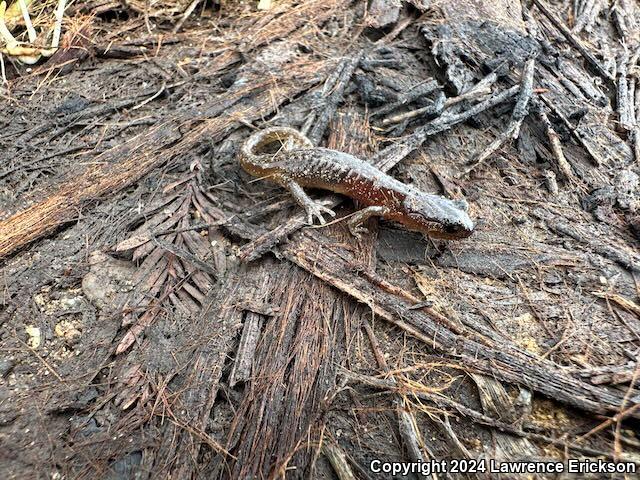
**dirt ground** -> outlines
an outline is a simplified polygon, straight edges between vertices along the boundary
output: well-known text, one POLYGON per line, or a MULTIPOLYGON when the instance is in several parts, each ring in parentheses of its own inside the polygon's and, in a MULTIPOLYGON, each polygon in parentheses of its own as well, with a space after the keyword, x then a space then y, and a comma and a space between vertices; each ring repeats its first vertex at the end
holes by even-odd
MULTIPOLYGON (((0 97, 0 473, 7 479, 156 478, 640 478, 640 473, 527 474, 452 471, 452 460, 625 462, 628 473, 640 468, 640 295, 637 278, 640 273, 640 5, 633 1, 473 1, 327 0, 259 2, 146 2, 78 0, 66 6, 60 51, 29 66, 4 51, 0 97), (451 241, 428 239, 391 222, 369 220, 369 232, 356 240, 342 221, 311 227, 286 190, 241 171, 237 150, 251 132, 272 125, 297 127, 316 145, 356 154, 403 182, 432 193, 467 200, 476 229, 468 239, 451 241), (405 476, 371 469, 376 462, 448 461, 448 473, 405 476)), ((342 218, 356 210, 353 200, 315 191, 342 218)), ((30 6, 37 30, 53 23, 55 3, 30 6)), ((27 39, 23 24, 8 25, 20 41, 27 39)))

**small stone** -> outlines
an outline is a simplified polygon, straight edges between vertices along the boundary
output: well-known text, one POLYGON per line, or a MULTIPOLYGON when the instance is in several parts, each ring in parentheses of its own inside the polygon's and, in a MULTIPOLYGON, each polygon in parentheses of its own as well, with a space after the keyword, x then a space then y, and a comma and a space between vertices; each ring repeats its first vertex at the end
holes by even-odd
POLYGON ((41 329, 34 326, 28 325, 25 330, 28 337, 27 343, 31 348, 36 349, 41 345, 42 338, 41 333, 41 329))
POLYGON ((64 340, 67 345, 72 345, 76 344, 79 340, 81 336, 82 332, 74 325, 74 322, 67 320, 63 320, 57 323, 54 330, 56 335, 64 340))

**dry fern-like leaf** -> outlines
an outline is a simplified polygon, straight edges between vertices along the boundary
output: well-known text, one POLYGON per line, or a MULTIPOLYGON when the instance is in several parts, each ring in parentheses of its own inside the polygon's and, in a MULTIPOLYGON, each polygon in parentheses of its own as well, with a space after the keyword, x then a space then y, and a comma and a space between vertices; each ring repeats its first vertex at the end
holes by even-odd
POLYGON ((173 183, 166 191, 176 191, 169 201, 147 214, 146 221, 126 239, 116 245, 115 250, 119 252, 131 251, 132 261, 141 262, 133 280, 134 287, 123 305, 124 316, 121 324, 129 328, 116 349, 116 355, 125 352, 159 316, 168 311, 174 311, 188 316, 198 312, 207 293, 213 285, 216 274, 215 268, 208 262, 210 253, 208 232, 205 227, 223 218, 222 214, 213 204, 212 198, 201 188, 197 171, 189 173, 183 180, 173 183))

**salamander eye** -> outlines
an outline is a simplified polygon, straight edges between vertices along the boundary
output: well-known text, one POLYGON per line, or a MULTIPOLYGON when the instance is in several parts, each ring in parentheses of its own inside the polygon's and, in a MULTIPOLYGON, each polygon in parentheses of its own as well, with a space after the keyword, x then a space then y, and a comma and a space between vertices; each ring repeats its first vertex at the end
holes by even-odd
POLYGON ((462 229, 463 231, 463 226, 459 224, 447 224, 444 226, 444 230, 446 233, 453 234, 459 233, 462 229))

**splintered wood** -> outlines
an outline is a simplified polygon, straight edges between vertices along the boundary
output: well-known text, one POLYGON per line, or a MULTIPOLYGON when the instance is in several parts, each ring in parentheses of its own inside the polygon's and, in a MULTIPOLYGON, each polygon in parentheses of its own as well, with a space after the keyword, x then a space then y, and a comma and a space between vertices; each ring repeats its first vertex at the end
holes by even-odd
POLYGON ((192 150, 204 141, 221 141, 237 124, 238 120, 250 122, 271 112, 287 99, 308 88, 320 79, 319 74, 326 67, 323 61, 311 66, 306 62, 283 72, 283 76, 275 80, 277 87, 254 95, 249 103, 239 103, 226 110, 226 115, 197 122, 189 116, 175 118, 151 129, 140 137, 136 137, 96 158, 98 165, 90 167, 76 177, 66 181, 44 200, 0 222, 0 259, 32 242, 53 232, 64 224, 78 219, 78 212, 89 203, 105 195, 115 193, 139 180, 155 168, 168 163, 184 152, 192 150), (183 135, 179 131, 186 127, 189 131, 183 135))

